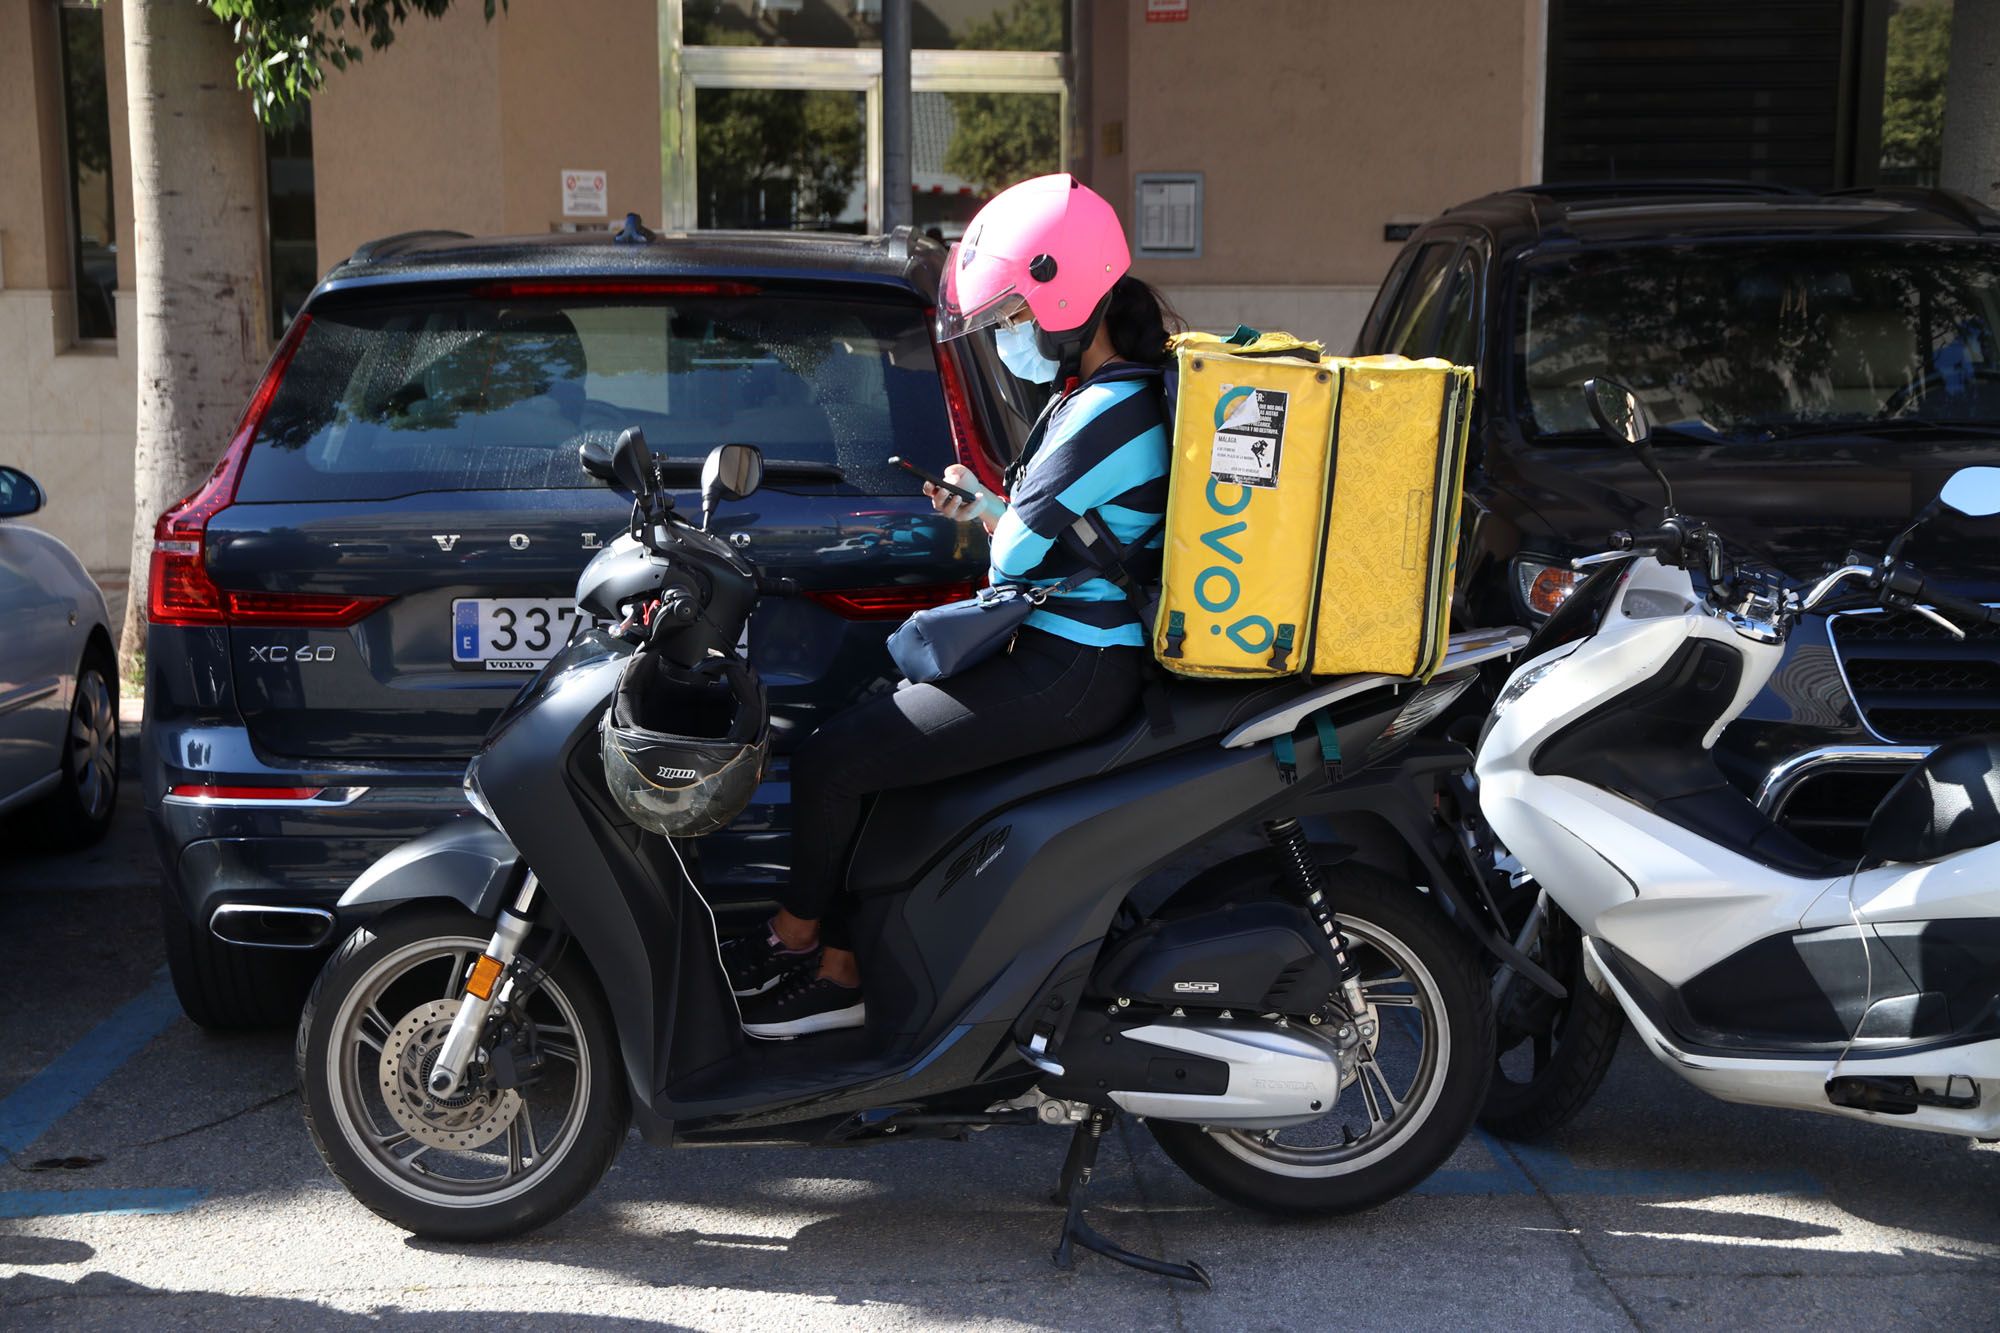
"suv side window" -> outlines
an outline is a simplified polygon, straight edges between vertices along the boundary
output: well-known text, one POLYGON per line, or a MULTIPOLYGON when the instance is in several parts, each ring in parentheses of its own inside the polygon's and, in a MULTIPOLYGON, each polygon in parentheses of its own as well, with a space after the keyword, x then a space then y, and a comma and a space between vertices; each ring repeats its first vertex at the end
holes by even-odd
POLYGON ((1420 247, 1407 245, 1396 256, 1381 285, 1360 330, 1354 349, 1354 355, 1368 355, 1377 351, 1394 313, 1396 299, 1420 247))
POLYGON ((1420 357, 1426 355, 1428 339, 1443 296, 1452 256, 1460 249, 1456 239, 1428 243, 1419 253, 1411 269, 1380 351, 1386 353, 1420 357))
POLYGON ((1455 267, 1433 354, 1457 365, 1474 365, 1478 354, 1481 275, 1481 258, 1476 248, 1468 244, 1455 267))

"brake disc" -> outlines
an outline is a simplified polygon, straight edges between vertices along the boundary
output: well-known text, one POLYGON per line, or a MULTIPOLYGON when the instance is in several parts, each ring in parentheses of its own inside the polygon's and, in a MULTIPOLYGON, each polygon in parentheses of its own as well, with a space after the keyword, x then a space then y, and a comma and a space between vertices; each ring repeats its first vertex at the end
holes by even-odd
POLYGON ((396 1024, 381 1052, 379 1074, 382 1096, 393 1119, 416 1140, 431 1147, 459 1151, 477 1149, 502 1135, 521 1113, 522 1101, 519 1091, 491 1088, 468 1077, 454 1096, 441 1100, 428 1090, 429 1079, 461 1001, 440 998, 412 1010, 396 1024))

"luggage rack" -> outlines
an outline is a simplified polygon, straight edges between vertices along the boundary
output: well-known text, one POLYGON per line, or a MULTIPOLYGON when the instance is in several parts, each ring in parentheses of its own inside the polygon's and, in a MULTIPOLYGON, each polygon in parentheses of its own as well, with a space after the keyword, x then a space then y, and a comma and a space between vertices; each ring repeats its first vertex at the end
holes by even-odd
MULTIPOLYGON (((1244 748, 1295 732, 1309 715, 1342 700, 1388 684, 1410 684, 1413 678, 1378 674, 1341 676, 1244 722, 1222 739, 1224 748, 1244 748)), ((1457 632, 1450 636, 1448 650, 1435 675, 1441 675, 1513 655, 1527 645, 1531 634, 1525 629, 1513 626, 1457 632)))

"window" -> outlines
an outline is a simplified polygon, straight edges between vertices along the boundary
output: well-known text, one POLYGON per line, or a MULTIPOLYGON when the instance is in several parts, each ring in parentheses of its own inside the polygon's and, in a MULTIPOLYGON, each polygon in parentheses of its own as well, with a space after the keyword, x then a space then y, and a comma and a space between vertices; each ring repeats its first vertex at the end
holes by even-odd
POLYGON ((242 502, 384 499, 431 491, 589 487, 576 448, 594 434, 608 444, 626 427, 641 427, 657 454, 694 461, 722 442, 760 444, 774 468, 803 464, 822 483, 842 479, 853 494, 906 494, 910 483, 884 460, 899 452, 937 472, 950 462, 950 438, 926 313, 913 303, 760 292, 746 295, 604 302, 565 299, 440 301, 432 299, 325 310, 310 323, 254 440, 237 494, 242 502))
MULTIPOLYGON (((883 226, 880 0, 664 0, 662 54, 668 225, 680 228, 731 226, 872 231, 883 226)), ((1068 0, 917 0, 912 14, 912 221, 921 229, 951 240, 994 191, 1023 177, 1062 169, 1067 147, 1067 85, 1063 72, 1068 0)))
POLYGON ((102 13, 93 7, 65 3, 58 10, 69 202, 69 232, 76 337, 80 340, 108 340, 116 337, 117 259, 110 131, 102 13))
MULTIPOLYGON (((841 48, 880 48, 883 0, 681 0, 683 41, 689 46, 712 45, 841 48)), ((1062 50, 1064 0, 916 0, 912 5, 912 47, 919 49, 1000 49, 1058 51, 1062 50)))
POLYGON ((1892 0, 1886 26, 1880 159, 1877 179, 1880 184, 1932 187, 1939 183, 1953 7, 1950 0, 1892 0))
POLYGON ((2000 248, 1988 243, 1820 241, 1720 243, 1590 251, 1537 264, 1529 272, 1520 333, 1521 371, 1532 428, 1540 435, 1597 435, 1580 388, 1585 379, 1606 375, 1634 388, 1661 432, 1699 440, 1754 443, 1893 422, 1900 429, 1928 422, 2000 422, 2000 248))
POLYGON ((1469 246, 1463 253, 1455 270, 1434 353, 1456 365, 1474 365, 1478 354, 1479 322, 1480 263, 1478 253, 1469 246))
POLYGON ((1000 189, 1019 180, 1061 170, 1062 98, 1058 93, 968 92, 918 92, 913 94, 912 154, 913 224, 946 240, 957 240, 982 203, 1000 189))
POLYGON ((318 275, 311 126, 309 113, 292 129, 267 133, 265 140, 268 237, 267 264, 272 312, 273 337, 282 335, 316 284, 318 275))
POLYGON ((1449 270, 1449 260, 1459 247, 1457 241, 1440 241, 1426 245, 1418 255, 1407 279, 1383 351, 1415 357, 1428 355, 1428 340, 1449 270))

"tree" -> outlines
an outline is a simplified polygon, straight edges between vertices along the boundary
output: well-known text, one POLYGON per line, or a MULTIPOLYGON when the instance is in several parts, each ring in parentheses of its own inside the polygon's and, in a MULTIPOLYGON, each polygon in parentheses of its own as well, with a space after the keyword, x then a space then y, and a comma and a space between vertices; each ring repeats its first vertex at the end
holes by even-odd
MULTIPOLYGON (((1055 94, 981 93, 948 93, 956 124, 942 164, 947 172, 975 183, 990 192, 1030 176, 1060 169, 1059 99, 1055 94)), ((1063 7, 1059 0, 1015 0, 1010 7, 968 27, 963 44, 971 49, 1059 51, 1063 44, 1063 7)))
POLYGON ((1951 5, 1935 3, 1905 3, 1889 18, 1881 154, 1882 166, 1892 171, 1909 173, 1916 185, 1936 184, 1941 161, 1947 73, 1952 21, 1951 5))
MULTIPOLYGON (((143 657, 153 518, 201 482, 247 401, 266 353, 267 302, 263 288, 263 230, 258 192, 261 125, 289 125, 324 83, 326 67, 340 69, 393 42, 397 27, 414 15, 440 17, 452 0, 123 0, 128 111, 131 141, 138 388, 130 590, 120 642, 120 660, 133 665, 143 657)), ((484 0, 489 21, 502 0, 484 0)))

